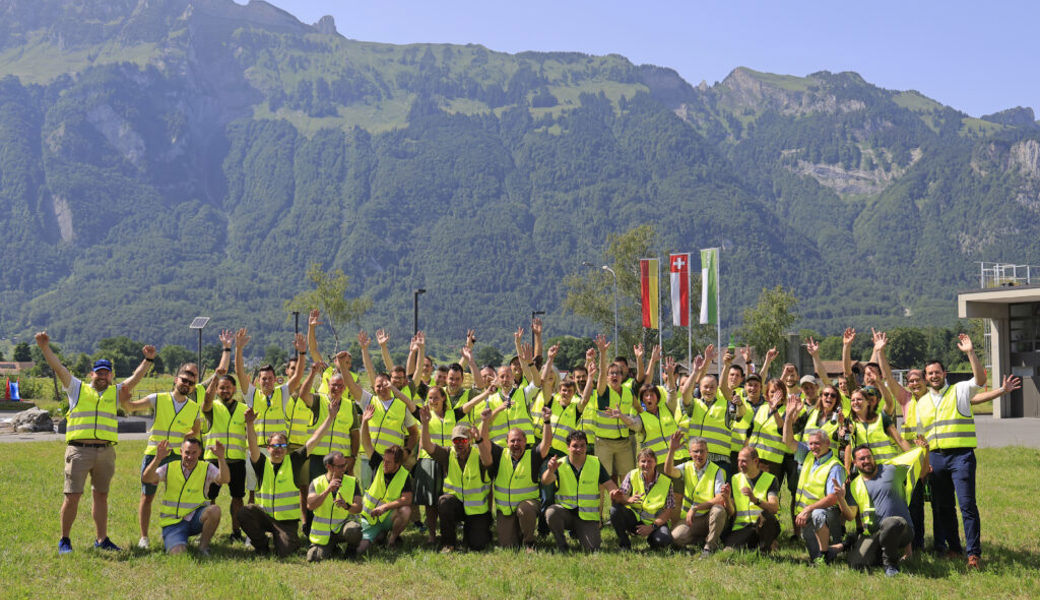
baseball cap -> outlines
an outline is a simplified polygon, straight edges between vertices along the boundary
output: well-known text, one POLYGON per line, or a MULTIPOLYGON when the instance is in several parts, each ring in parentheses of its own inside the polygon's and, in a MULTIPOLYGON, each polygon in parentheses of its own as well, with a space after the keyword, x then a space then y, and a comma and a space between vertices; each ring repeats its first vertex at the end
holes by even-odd
POLYGON ((93 372, 104 369, 111 371, 113 370, 112 362, 107 359, 100 359, 95 361, 92 369, 93 372))
POLYGON ((468 428, 464 425, 456 425, 452 430, 451 440, 463 438, 464 439, 469 439, 469 432, 468 428))

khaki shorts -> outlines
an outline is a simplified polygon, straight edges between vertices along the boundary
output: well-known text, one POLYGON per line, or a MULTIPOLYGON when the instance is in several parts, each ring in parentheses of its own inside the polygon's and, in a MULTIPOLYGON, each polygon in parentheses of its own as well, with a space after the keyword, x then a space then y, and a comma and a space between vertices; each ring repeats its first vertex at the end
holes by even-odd
POLYGON ((101 493, 108 493, 110 484, 115 471, 115 449, 114 445, 92 447, 68 445, 66 450, 64 472, 64 494, 80 494, 84 492, 86 478, 89 472, 91 478, 92 490, 101 493))

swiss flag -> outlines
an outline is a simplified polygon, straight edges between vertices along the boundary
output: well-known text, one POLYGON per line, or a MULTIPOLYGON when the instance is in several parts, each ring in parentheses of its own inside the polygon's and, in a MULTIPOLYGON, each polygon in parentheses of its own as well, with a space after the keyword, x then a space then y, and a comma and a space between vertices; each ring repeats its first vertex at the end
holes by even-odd
POLYGON ((690 253, 681 253, 679 254, 671 254, 669 258, 671 289, 672 318, 674 326, 689 326, 689 293, 690 253))

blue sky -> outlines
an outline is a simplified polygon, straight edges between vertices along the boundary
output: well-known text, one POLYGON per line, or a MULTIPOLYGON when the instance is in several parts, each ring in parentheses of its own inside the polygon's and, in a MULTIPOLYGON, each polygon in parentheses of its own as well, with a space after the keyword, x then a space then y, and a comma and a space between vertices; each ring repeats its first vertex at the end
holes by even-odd
POLYGON ((325 13, 334 16, 339 33, 354 39, 392 43, 436 42, 481 44, 496 51, 576 51, 594 54, 619 53, 637 64, 648 63, 673 68, 690 83, 721 81, 737 65, 774 73, 805 75, 817 71, 856 71, 869 82, 888 89, 916 89, 927 96, 977 117, 1015 106, 1029 106, 1040 113, 1040 83, 1035 62, 1039 2, 933 2, 876 0, 858 3, 812 1, 762 2, 704 2, 686 1, 636 2, 572 0, 509 2, 458 0, 427 1, 383 0, 365 3, 354 0, 271 0, 306 23, 314 23, 325 13))

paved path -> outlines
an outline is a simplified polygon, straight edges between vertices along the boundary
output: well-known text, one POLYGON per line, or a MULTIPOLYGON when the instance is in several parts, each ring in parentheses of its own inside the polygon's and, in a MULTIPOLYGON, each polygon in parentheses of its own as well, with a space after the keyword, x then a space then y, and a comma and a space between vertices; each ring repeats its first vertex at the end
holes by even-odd
MULTIPOLYGON (((1040 448, 1040 418, 995 419, 988 415, 976 415, 976 426, 980 447, 1024 446, 1034 448, 1040 448)), ((63 440, 63 435, 48 433, 20 433, 2 432, 0 436, 0 443, 9 442, 63 440)), ((147 440, 147 433, 120 433, 120 440, 147 440)), ((150 426, 150 419, 135 417, 144 421, 150 426)), ((0 413, 0 420, 8 415, 0 413)))

